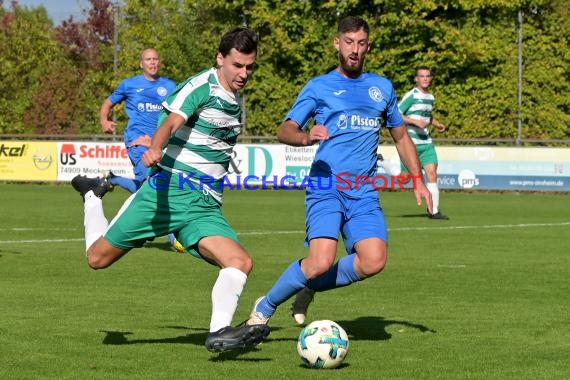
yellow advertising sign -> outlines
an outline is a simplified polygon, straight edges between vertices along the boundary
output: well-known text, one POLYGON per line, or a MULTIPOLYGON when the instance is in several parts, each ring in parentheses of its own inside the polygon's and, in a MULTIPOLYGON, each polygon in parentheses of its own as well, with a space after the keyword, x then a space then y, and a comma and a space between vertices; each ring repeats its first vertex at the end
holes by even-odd
POLYGON ((57 142, 44 142, 16 141, 10 140, 0 141, 0 180, 33 181, 55 181, 57 178, 57 142))

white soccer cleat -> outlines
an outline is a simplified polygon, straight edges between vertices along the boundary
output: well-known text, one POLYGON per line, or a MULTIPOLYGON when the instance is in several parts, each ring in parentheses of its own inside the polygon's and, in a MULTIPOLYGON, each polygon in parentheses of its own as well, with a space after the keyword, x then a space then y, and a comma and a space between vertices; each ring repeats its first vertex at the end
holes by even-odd
POLYGON ((265 316, 260 312, 256 311, 258 305, 265 297, 264 295, 256 300, 254 304, 251 312, 250 317, 246 322, 246 325, 266 325, 268 322, 270 318, 265 316))
POLYGON ((297 325, 303 325, 305 321, 306 317, 306 315, 304 314, 293 314, 294 319, 297 325))
POLYGON ((292 314, 297 325, 303 325, 306 319, 308 308, 314 297, 315 291, 305 287, 297 293, 294 301, 291 307, 292 314))

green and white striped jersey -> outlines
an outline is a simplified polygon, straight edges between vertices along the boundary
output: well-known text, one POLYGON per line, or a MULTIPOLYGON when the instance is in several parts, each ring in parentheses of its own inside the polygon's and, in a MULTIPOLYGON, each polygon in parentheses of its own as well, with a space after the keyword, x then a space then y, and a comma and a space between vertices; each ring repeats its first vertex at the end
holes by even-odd
MULTIPOLYGON (((413 89, 406 93, 401 100, 398 105, 401 113, 406 116, 414 119, 428 121, 426 122, 431 123, 433 107, 434 107, 435 99, 431 93, 425 93, 414 87, 413 89)), ((407 124, 407 130, 414 144, 427 144, 432 143, 428 128, 420 128, 414 125, 407 124)))
POLYGON ((234 146, 241 131, 241 111, 239 99, 237 95, 224 89, 218 81, 215 67, 196 74, 177 86, 173 92, 163 103, 164 108, 159 121, 159 126, 171 111, 178 114, 186 119, 186 123, 170 138, 159 165, 162 169, 181 175, 197 185, 196 189, 205 189, 221 203, 224 182, 227 186, 227 173, 234 146))

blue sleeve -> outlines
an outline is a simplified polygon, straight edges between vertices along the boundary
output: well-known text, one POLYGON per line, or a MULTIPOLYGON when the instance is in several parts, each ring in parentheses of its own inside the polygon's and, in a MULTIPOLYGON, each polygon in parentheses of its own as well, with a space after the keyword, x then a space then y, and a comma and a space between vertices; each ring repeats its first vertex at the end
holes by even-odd
POLYGON ((291 120, 295 122, 303 129, 305 129, 309 120, 314 117, 317 106, 317 98, 315 95, 314 87, 310 81, 300 92, 294 104, 286 116, 284 120, 291 120))
POLYGON ((127 84, 127 80, 122 80, 119 85, 114 91, 108 98, 113 105, 115 105, 123 101, 128 97, 127 88, 128 88, 127 84))
POLYGON ((390 98, 388 101, 386 112, 386 124, 388 128, 394 127, 398 127, 404 124, 404 121, 399 109, 398 104, 397 97, 394 89, 392 86, 391 91, 390 98))

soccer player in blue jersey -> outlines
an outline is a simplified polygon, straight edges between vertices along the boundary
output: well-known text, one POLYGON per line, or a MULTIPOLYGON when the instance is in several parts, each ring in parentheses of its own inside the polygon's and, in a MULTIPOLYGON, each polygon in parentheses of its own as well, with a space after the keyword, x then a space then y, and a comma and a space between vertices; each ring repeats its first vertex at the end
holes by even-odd
POLYGON ((158 52, 154 49, 150 48, 144 50, 141 55, 140 62, 142 74, 122 80, 112 94, 103 102, 100 112, 100 124, 104 133, 114 133, 117 123, 109 119, 109 114, 112 108, 121 102, 125 102, 125 110, 128 117, 128 123, 124 131, 124 142, 128 151, 129 157, 133 165, 135 178, 131 179, 118 176, 111 176, 108 181, 113 185, 122 187, 132 193, 138 190, 149 172, 142 162, 142 156, 148 147, 157 127, 159 114, 162 109, 162 103, 177 85, 173 81, 159 75, 160 59, 158 52))
MULTIPOLYGON (((138 190, 148 175, 148 168, 142 163, 142 156, 150 146, 150 142, 158 126, 158 118, 162 108, 162 103, 177 85, 171 80, 159 75, 160 63, 160 57, 156 49, 148 48, 141 53, 139 66, 142 70, 142 74, 122 80, 118 86, 110 96, 104 100, 100 110, 100 122, 103 133, 115 133, 117 123, 109 118, 110 111, 118 104, 125 102, 125 110, 128 117, 128 123, 124 131, 124 142, 134 170, 134 179, 116 175, 110 170, 107 175, 108 181, 114 186, 119 186, 132 193, 138 190)), ((184 250, 175 239, 174 235, 170 233, 169 238, 172 248, 178 251, 184 250)))
POLYGON ((408 134, 397 105, 397 98, 391 81, 379 75, 363 72, 364 59, 370 48, 368 23, 361 18, 349 16, 340 21, 334 43, 340 62, 336 69, 309 81, 302 90, 278 131, 279 142, 294 146, 307 146, 320 143, 310 170, 310 179, 306 192, 306 244, 309 248, 308 256, 291 264, 282 274, 267 294, 256 301, 247 324, 253 325, 266 324, 279 305, 304 288, 310 291, 323 291, 345 286, 375 275, 384 268, 387 258, 387 229, 379 202, 378 192, 370 181, 377 171, 377 151, 380 127, 386 126, 389 130, 399 154, 415 177, 414 193, 419 206, 424 197, 430 210, 432 206, 431 197, 421 177, 421 171, 415 148, 408 134), (341 234, 348 254, 335 263, 339 234, 341 234), (311 118, 315 123, 309 131, 305 131, 311 118))

